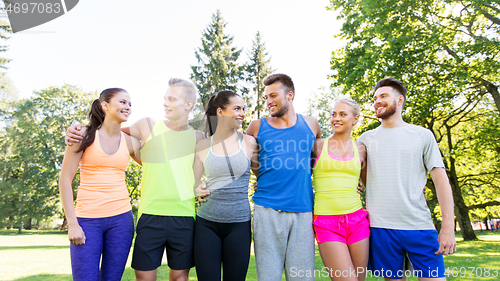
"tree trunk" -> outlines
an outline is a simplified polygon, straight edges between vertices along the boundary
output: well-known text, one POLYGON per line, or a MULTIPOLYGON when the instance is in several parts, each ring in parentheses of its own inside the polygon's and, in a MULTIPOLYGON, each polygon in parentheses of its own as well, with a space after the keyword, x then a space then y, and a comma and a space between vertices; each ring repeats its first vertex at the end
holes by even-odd
POLYGON ((20 223, 19 227, 18 234, 22 233, 23 225, 23 215, 24 195, 25 190, 26 180, 28 169, 28 162, 25 162, 25 163, 22 186, 21 195, 21 202, 20 215, 19 213, 20 219, 20 223))
POLYGON ((465 203, 464 199, 462 195, 461 190, 456 173, 455 166, 455 159, 450 156, 450 169, 449 174, 450 184, 452 189, 454 202, 455 206, 455 214, 460 227, 462 236, 464 241, 477 240, 477 238, 472 227, 469 215, 469 210, 465 203))
POLYGON ((32 228, 32 220, 34 219, 30 218, 28 221, 28 225, 24 228, 27 230, 31 230, 32 228))
POLYGON ((481 79, 482 84, 486 87, 487 91, 489 92, 493 99, 497 108, 497 109, 500 114, 500 94, 497 86, 496 86, 492 83, 483 79, 481 79))
POLYGON ((10 230, 14 229, 13 228, 14 218, 15 220, 14 216, 9 216, 8 224, 7 228, 10 230))
POLYGON ((67 225, 67 221, 66 217, 64 217, 63 222, 61 226, 61 230, 65 230, 67 225))

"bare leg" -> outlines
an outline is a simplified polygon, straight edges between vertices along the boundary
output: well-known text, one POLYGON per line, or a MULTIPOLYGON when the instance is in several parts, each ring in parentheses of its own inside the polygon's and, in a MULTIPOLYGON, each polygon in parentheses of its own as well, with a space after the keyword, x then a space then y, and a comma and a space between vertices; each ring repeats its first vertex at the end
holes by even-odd
POLYGON ((147 271, 135 270, 136 281, 156 281, 157 275, 157 270, 155 269, 156 270, 147 271))
POLYGON ((191 269, 179 270, 174 270, 170 269, 169 277, 169 281, 187 281, 189 277, 189 270, 191 269))
POLYGON ((367 238, 352 244, 348 245, 349 250, 352 263, 357 274, 358 281, 364 281, 366 276, 369 254, 369 238, 367 238))
POLYGON ((319 244, 319 251, 324 264, 328 269, 331 280, 338 281, 358 281, 358 278, 356 276, 356 270, 352 262, 348 246, 341 242, 333 241, 331 242, 326 242, 319 244))

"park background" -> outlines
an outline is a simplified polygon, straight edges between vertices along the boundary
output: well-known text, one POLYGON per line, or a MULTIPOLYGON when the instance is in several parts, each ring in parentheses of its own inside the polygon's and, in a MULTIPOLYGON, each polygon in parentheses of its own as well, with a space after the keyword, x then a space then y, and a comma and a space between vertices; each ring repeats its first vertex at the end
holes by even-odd
MULTIPOLYGON (((65 146, 62 132, 75 121, 84 122, 91 102, 105 88, 119 86, 130 92, 133 105, 130 123, 144 116, 162 117, 162 101, 169 77, 191 78, 200 89, 200 105, 190 118, 196 127, 201 116, 201 107, 214 92, 223 89, 232 89, 243 95, 247 104, 246 126, 252 119, 268 115, 262 99, 262 78, 273 72, 286 73, 294 79, 297 94, 294 103, 298 112, 318 117, 324 138, 331 134, 328 108, 334 98, 342 94, 349 95, 362 104, 364 116, 353 137, 380 124, 371 109, 372 89, 378 79, 395 76, 406 84, 409 92, 404 114, 405 121, 425 127, 432 131, 438 142, 452 187, 455 206, 458 253, 444 259, 457 280, 497 280, 494 269, 500 269, 500 235, 490 231, 488 220, 500 219, 500 72, 500 5, 497 1, 475 0, 464 1, 446 0, 379 1, 359 0, 331 1, 253 1, 249 3, 234 1, 89 1, 82 1, 67 14, 40 26, 13 35, 4 13, 0 27, 2 40, 0 92, 0 280, 70 280, 69 245, 63 230, 64 223, 57 182, 65 146)), ((140 167, 131 162, 127 174, 127 182, 134 207, 140 198, 140 167)), ((432 181, 428 179, 426 195, 436 228, 440 228, 440 212, 432 181)), ((128 267, 123 280, 133 280, 133 271, 128 267)), ((256 278, 253 258, 248 279, 256 278)), ((160 276, 165 277, 168 271, 165 265, 160 268, 160 276)), ((316 267, 321 269, 322 263, 318 254, 316 267)), ((78 174, 73 183, 76 193, 78 174)))

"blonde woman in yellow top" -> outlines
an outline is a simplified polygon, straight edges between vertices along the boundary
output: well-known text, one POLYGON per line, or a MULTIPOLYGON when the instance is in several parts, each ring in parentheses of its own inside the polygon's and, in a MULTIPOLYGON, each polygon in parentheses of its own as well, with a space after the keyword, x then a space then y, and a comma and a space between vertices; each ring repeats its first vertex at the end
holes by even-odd
POLYGON ((332 280, 364 280, 366 276, 366 269, 368 262, 370 229, 367 217, 368 213, 362 208, 361 200, 357 191, 362 169, 366 159, 365 145, 352 141, 351 136, 352 129, 358 121, 360 113, 360 107, 355 101, 349 98, 341 98, 335 101, 331 116, 331 123, 334 133, 331 137, 324 139, 316 139, 313 151, 313 172, 315 187, 314 221, 313 222, 320 253, 325 266, 328 270, 328 274, 332 280))

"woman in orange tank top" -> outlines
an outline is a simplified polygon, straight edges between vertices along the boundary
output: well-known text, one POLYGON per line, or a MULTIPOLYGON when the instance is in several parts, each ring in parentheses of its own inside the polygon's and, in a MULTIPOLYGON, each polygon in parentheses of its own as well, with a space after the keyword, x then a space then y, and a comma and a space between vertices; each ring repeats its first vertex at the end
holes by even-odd
POLYGON ((71 243, 70 248, 73 280, 120 280, 124 270, 133 237, 134 225, 129 196, 125 182, 125 171, 131 156, 140 163, 135 154, 140 148, 140 141, 121 132, 121 123, 127 121, 131 111, 130 96, 125 90, 118 88, 111 88, 103 91, 98 99, 94 100, 89 115, 90 122, 84 129, 84 137, 81 143, 71 146, 67 146, 62 166, 59 184, 61 199, 68 224, 68 237, 71 243), (75 206, 73 202, 73 192, 71 183, 79 166, 80 168, 80 184, 75 206))

